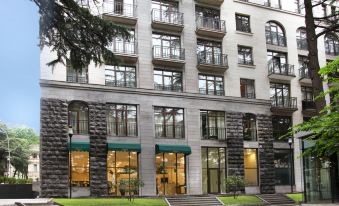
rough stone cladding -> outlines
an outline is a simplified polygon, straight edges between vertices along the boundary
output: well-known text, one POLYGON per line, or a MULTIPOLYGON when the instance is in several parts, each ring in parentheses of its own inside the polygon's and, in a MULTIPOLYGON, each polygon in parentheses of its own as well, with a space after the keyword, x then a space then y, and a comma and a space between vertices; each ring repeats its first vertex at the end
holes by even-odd
POLYGON ((265 115, 257 115, 258 132, 259 148, 259 163, 260 185, 260 192, 263 194, 268 194, 275 193, 275 180, 274 157, 273 139, 272 126, 272 120, 271 116, 265 115))

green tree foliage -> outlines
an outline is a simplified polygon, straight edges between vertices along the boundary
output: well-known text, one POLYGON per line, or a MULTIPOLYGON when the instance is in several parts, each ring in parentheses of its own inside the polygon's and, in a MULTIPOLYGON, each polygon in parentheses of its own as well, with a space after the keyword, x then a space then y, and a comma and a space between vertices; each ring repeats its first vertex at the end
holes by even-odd
POLYGON ((40 44, 41 48, 45 46, 49 47, 56 55, 56 59, 48 63, 52 66, 57 63, 61 63, 65 64, 67 62, 75 69, 81 70, 91 62, 98 64, 106 63, 107 64, 112 64, 117 62, 117 60, 112 52, 107 48, 115 37, 119 35, 129 39, 128 30, 124 27, 116 25, 100 17, 100 7, 101 5, 98 0, 31 0, 39 7, 40 19, 40 44))
POLYGON ((130 201, 134 200, 136 194, 137 195, 139 192, 139 188, 143 187, 144 185, 144 184, 143 180, 135 178, 131 178, 133 179, 121 179, 119 183, 119 188, 120 192, 123 196, 127 193, 129 194, 128 199, 130 201))
POLYGON ((244 181, 243 177, 234 175, 235 176, 229 176, 225 179, 226 189, 227 191, 232 193, 235 200, 238 196, 240 192, 244 190, 245 185, 245 181, 244 181))

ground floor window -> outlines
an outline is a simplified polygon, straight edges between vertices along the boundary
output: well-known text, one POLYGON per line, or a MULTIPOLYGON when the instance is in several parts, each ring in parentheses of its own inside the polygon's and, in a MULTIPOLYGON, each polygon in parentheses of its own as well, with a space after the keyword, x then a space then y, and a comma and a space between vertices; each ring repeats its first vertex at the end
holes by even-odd
MULTIPOLYGON (((133 190, 128 187, 128 182, 138 178, 138 153, 130 151, 109 151, 107 155, 107 175, 109 195, 122 196, 129 195, 128 192, 133 190)), ((138 187, 133 192, 134 194, 138 194, 138 187)))
POLYGON ((156 156, 156 187, 158 195, 165 195, 186 194, 186 167, 185 154, 179 153, 157 153, 156 156))
POLYGON ((278 150, 278 149, 274 151, 274 155, 275 175, 275 184, 278 185, 291 185, 291 179, 293 184, 293 166, 292 150, 282 149, 278 150))
POLYGON ((89 185, 89 152, 85 151, 73 151, 70 153, 71 157, 71 166, 72 164, 71 171, 71 180, 72 186, 77 187, 88 187, 89 185))
POLYGON ((247 186, 257 186, 258 184, 258 166, 257 161, 258 163, 257 153, 257 149, 244 149, 244 163, 245 181, 247 186))
POLYGON ((203 192, 204 194, 211 193, 226 193, 225 181, 224 181, 226 177, 226 148, 203 147, 201 152, 202 158, 202 182, 203 192))

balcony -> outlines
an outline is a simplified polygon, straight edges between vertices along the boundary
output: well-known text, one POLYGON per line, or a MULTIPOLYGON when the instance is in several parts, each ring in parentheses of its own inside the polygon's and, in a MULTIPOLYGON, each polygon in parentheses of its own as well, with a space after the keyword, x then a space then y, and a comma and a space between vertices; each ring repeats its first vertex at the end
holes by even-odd
POLYGON ((213 6, 220 7, 224 1, 225 0, 196 0, 197 3, 199 3, 213 6))
POLYGON ((168 125, 156 124, 155 127, 155 134, 156 138, 160 138, 177 139, 184 139, 185 134, 184 130, 184 126, 182 125, 168 125))
POLYGON ((70 120, 69 124, 71 125, 73 129, 73 133, 76 135, 87 135, 88 133, 88 120, 70 120))
POLYGON ((132 25, 132 26, 136 25, 137 20, 136 15, 136 5, 130 4, 125 4, 117 1, 113 1, 105 0, 103 4, 103 15, 102 13, 103 18, 120 24, 132 25))
POLYGON ((274 112, 293 112, 297 110, 297 98, 295 97, 286 97, 278 96, 275 96, 271 97, 271 111, 274 112))
POLYGON ((113 136, 137 136, 137 124, 134 122, 107 122, 107 134, 113 136))
POLYGON ((155 90, 166 91, 178 92, 182 92, 182 86, 172 85, 156 84, 154 84, 154 88, 155 90))
POLYGON ((196 19, 196 23, 197 29, 196 27, 196 32, 198 35, 221 39, 225 36, 226 32, 225 20, 219 20, 221 19, 207 17, 197 16, 196 19))
POLYGON ((327 46, 326 48, 326 44, 327 45, 329 45, 325 43, 325 52, 327 56, 330 56, 330 59, 335 59, 335 57, 339 55, 339 45, 332 45, 332 47, 330 48, 327 46))
POLYGON ((227 55, 221 53, 207 52, 205 51, 201 51, 197 53, 197 63, 198 63, 197 67, 200 71, 205 72, 211 72, 224 73, 228 68, 228 66, 227 55))
POLYGON ((224 90, 214 90, 214 89, 212 90, 204 88, 200 88, 199 91, 200 94, 209 95, 224 96, 224 90))
POLYGON ((171 11, 167 11, 156 9, 152 9, 152 28, 155 29, 163 30, 173 32, 181 33, 184 27, 184 22, 183 13, 171 11))
POLYGON ((154 45, 152 50, 153 56, 153 64, 164 66, 175 67, 183 67, 185 63, 185 50, 181 48, 173 47, 158 46, 154 45))
POLYGON ((275 63, 277 62, 270 61, 268 64, 268 76, 270 79, 281 80, 286 80, 288 81, 294 78, 295 76, 294 69, 294 65, 279 63, 275 63))
POLYGON ((220 127, 203 127, 205 128, 201 128, 201 133, 203 141, 204 140, 226 140, 226 128, 220 127))
POLYGON ((306 50, 307 52, 308 48, 307 39, 305 38, 303 38, 297 37, 297 49, 300 50, 306 50))
POLYGON ((308 70, 307 66, 304 66, 300 68, 299 71, 299 81, 302 83, 308 84, 312 84, 312 82, 309 71, 308 70))
POLYGON ((314 101, 310 100, 303 100, 302 103, 302 111, 303 115, 307 117, 311 117, 317 114, 316 109, 316 105, 314 101))
POLYGON ((88 83, 88 79, 87 74, 83 74, 71 73, 67 73, 67 82, 76 83, 86 84, 88 83))
POLYGON ((137 51, 137 42, 133 41, 114 40, 111 45, 110 48, 115 55, 123 62, 130 63, 136 63, 138 58, 137 51))
POLYGON ((124 87, 135 88, 136 86, 136 82, 134 81, 119 81, 108 79, 105 80, 105 84, 106 86, 117 87, 124 87))
POLYGON ((272 45, 283 47, 286 47, 286 37, 283 35, 277 32, 267 31, 266 32, 266 43, 272 45))

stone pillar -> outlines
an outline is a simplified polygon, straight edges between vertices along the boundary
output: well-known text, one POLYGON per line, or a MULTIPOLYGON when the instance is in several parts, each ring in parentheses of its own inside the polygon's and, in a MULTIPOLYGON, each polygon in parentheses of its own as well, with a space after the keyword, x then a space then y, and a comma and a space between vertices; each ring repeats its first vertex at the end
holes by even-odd
POLYGON ((227 135, 227 154, 228 172, 228 176, 233 175, 244 176, 244 157, 243 140, 243 122, 242 124, 243 115, 242 113, 234 112, 228 112, 226 113, 227 135))
POLYGON ((107 143, 106 138, 107 134, 106 119, 106 105, 103 103, 97 103, 92 102, 88 103, 89 113, 89 124, 90 146, 90 190, 91 196, 99 197, 102 196, 107 196, 108 192, 107 179, 107 143))
POLYGON ((260 186, 260 192, 263 194, 268 194, 275 193, 275 180, 274 157, 273 139, 272 126, 272 120, 271 116, 265 115, 257 115, 258 132, 259 148, 259 164, 260 186))
POLYGON ((41 122, 40 131, 40 159, 41 197, 68 197, 68 105, 65 100, 41 98, 40 107, 40 124, 41 122))

